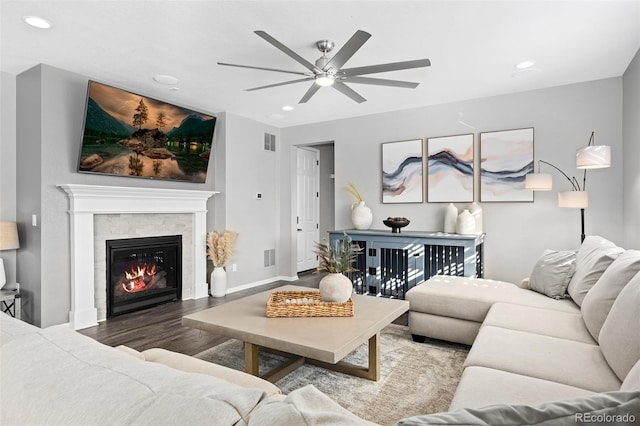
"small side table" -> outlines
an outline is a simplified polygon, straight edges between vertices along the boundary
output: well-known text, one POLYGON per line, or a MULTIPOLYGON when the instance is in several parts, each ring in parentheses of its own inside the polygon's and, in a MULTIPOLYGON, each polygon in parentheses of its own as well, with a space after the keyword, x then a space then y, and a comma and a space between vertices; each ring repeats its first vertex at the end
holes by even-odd
POLYGON ((0 310, 18 319, 21 319, 21 308, 20 293, 16 290, 0 290, 0 310))

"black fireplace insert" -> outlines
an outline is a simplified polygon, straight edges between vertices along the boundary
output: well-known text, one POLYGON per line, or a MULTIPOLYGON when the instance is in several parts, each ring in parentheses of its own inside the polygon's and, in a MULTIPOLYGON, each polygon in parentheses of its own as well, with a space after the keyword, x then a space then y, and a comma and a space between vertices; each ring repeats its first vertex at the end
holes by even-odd
POLYGON ((107 317, 115 316, 178 300, 181 298, 182 286, 182 236, 178 235, 166 236, 106 240, 107 290, 107 317))

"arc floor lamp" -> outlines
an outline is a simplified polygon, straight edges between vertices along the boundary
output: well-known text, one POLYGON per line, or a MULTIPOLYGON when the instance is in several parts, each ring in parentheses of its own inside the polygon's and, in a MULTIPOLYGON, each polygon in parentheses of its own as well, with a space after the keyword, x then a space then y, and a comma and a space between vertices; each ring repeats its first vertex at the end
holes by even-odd
POLYGON ((594 145, 594 132, 592 132, 587 146, 581 148, 576 151, 576 169, 584 169, 582 181, 582 186, 576 177, 571 177, 559 168, 551 163, 543 160, 538 160, 538 172, 526 175, 525 180, 525 188, 530 190, 539 191, 548 191, 552 190, 552 174, 540 173, 540 164, 544 164, 550 166, 557 171, 571 183, 572 191, 558 192, 558 205, 562 208, 579 208, 581 213, 581 242, 584 241, 585 235, 584 215, 585 210, 588 206, 588 194, 586 190, 586 177, 588 169, 593 169, 606 168, 610 167, 611 161, 610 146, 606 145, 594 145))

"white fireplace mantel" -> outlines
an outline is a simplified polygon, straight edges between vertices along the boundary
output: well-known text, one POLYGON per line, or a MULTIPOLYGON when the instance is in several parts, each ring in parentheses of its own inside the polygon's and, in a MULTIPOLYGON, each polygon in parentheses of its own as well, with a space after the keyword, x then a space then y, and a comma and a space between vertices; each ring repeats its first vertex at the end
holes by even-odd
POLYGON ((207 200, 219 192, 209 191, 171 189, 64 184, 57 186, 67 193, 70 200, 71 282, 71 309, 69 316, 71 326, 76 330, 97 325, 97 310, 95 305, 94 282, 94 249, 93 245, 94 215, 99 214, 193 213, 193 280, 191 293, 195 299, 209 296, 206 278, 206 224, 207 200))

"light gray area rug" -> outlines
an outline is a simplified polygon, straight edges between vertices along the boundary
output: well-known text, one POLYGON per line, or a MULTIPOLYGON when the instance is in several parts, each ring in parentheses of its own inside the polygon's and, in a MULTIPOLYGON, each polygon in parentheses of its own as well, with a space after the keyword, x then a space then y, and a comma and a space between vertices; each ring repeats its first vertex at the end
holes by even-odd
MULTIPOLYGON (((463 370, 463 363, 468 353, 467 347, 436 341, 421 343, 413 342, 406 326, 390 325, 381 331, 380 354, 381 380, 376 382, 354 377, 306 364, 275 383, 285 394, 311 383, 348 410, 365 419, 384 425, 394 425, 402 418, 415 415, 446 411, 451 401, 463 370)), ((242 342, 236 340, 230 340, 194 356, 201 359, 244 371, 244 354, 242 342)), ((285 358, 260 352, 260 374, 282 363, 285 358)), ((368 352, 366 343, 343 360, 360 365, 366 365, 368 352)))

